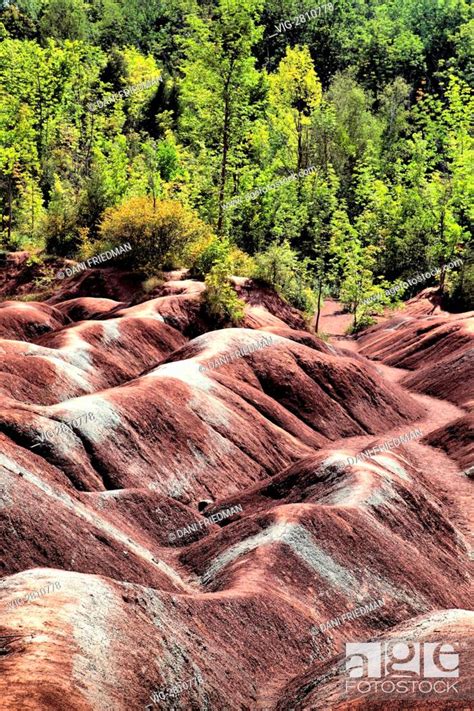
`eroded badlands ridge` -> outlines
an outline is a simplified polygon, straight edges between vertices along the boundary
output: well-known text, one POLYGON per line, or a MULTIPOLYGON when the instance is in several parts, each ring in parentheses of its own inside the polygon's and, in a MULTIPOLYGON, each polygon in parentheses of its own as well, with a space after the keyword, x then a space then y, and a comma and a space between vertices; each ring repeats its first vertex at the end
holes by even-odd
MULTIPOLYGON (((96 271, 65 282, 63 294, 51 304, 8 302, 0 309, 1 388, 0 393, 0 514, 2 529, 2 579, 0 591, 1 679, 6 709, 140 710, 149 705, 151 694, 162 691, 153 708, 237 710, 379 708, 380 698, 340 698, 339 685, 344 669, 344 643, 406 634, 432 641, 467 638, 473 620, 469 613, 469 522, 473 483, 467 473, 474 461, 468 380, 472 343, 472 318, 434 310, 427 294, 356 341, 327 343, 306 332, 300 316, 269 292, 240 279, 235 286, 247 303, 243 328, 211 330, 200 307, 202 283, 172 278, 141 303, 133 303, 119 274, 108 280, 118 291, 107 291, 96 271), (316 648, 312 628, 380 598, 377 609, 319 634, 316 648), (237 504, 243 510, 219 522, 191 526, 237 504), (424 437, 407 442, 405 434, 417 428, 424 437), (355 460, 358 453, 378 450, 369 460, 355 460), (167 692, 175 683, 183 685, 178 698, 167 692), (51 592, 26 598, 49 585, 51 592), (214 366, 226 354, 229 362, 214 366)), ((427 708, 418 698, 410 708, 427 708)))

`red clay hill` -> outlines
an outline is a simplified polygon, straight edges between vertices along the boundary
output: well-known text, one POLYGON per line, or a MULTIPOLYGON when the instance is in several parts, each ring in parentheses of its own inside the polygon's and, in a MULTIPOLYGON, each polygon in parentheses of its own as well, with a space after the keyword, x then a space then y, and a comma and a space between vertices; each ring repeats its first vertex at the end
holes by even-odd
POLYGON ((29 269, 27 255, 11 255, 0 288, 0 505, 1 544, 0 623, 1 708, 10 710, 139 711, 146 708, 221 711, 472 708, 472 602, 469 572, 474 450, 472 431, 473 315, 444 313, 429 290, 355 339, 343 335, 350 319, 335 302, 327 302, 321 321, 325 341, 308 331, 300 314, 266 287, 237 278, 233 286, 246 304, 244 322, 237 328, 215 329, 202 307, 203 284, 173 272, 148 295, 142 290, 143 275, 96 269, 57 283, 46 301, 15 300, 13 290, 30 300, 24 272, 29 269), (459 699, 434 695, 347 691, 345 643, 379 642, 385 653, 399 639, 415 644, 456 645, 460 656, 459 699))

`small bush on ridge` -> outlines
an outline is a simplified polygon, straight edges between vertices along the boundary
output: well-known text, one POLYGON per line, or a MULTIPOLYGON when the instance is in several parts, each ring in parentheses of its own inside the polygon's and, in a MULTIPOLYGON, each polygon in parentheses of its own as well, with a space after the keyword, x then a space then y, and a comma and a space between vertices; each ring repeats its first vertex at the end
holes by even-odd
POLYGON ((206 289, 203 296, 205 308, 210 317, 214 319, 218 325, 226 325, 228 324, 237 325, 242 321, 244 314, 244 304, 238 297, 230 281, 231 273, 231 264, 228 258, 216 263, 210 270, 205 279, 206 289))

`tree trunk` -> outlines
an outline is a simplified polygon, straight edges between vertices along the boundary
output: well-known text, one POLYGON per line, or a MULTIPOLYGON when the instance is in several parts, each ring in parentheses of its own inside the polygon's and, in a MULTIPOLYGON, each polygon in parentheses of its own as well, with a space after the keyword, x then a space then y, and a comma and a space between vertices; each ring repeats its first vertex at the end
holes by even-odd
MULTIPOLYGON (((443 244, 445 227, 445 210, 443 206, 440 217, 440 243, 443 244)), ((444 290, 444 288, 446 271, 443 267, 441 270, 439 285, 440 293, 442 297, 444 290)))
POLYGON ((463 261, 460 272, 460 289, 461 295, 464 291, 464 287, 465 271, 465 265, 466 263, 464 259, 463 261))
POLYGON ((153 203, 153 211, 155 214, 156 210, 156 196, 155 181, 154 176, 152 173, 151 182, 152 191, 153 203))
POLYGON ((302 126, 301 113, 298 113, 298 121, 297 125, 298 139, 298 148, 297 169, 297 173, 301 170, 303 162, 303 145, 302 130, 302 126))
POLYGON ((11 247, 11 240, 12 218, 12 213, 13 181, 13 177, 11 173, 9 177, 8 192, 8 221, 7 236, 8 246, 11 247))
POLYGON ((297 195, 298 203, 302 202, 301 201, 301 178, 299 175, 300 170, 302 169, 303 163, 303 146, 302 125, 301 114, 299 111, 298 116, 298 122, 297 126, 298 138, 298 147, 297 170, 298 175, 297 182, 297 195))
POLYGON ((2 207, 1 226, 1 230, 2 234, 5 228, 5 224, 6 206, 6 199, 5 201, 2 197, 2 207))
POLYGON ((359 303, 359 295, 360 297, 359 293, 356 298, 353 303, 354 303, 354 316, 353 329, 355 330, 357 327, 357 310, 359 303))
POLYGON ((321 309, 321 303, 322 289, 323 283, 322 276, 319 281, 318 290, 317 316, 316 319, 315 328, 315 332, 318 333, 319 331, 319 324, 321 309))
POLYGON ((224 201, 227 167, 227 160, 229 145, 230 106, 230 98, 226 87, 224 99, 224 114, 223 137, 223 145, 219 193, 219 208, 217 228, 217 233, 221 236, 223 229, 223 214, 224 210, 223 205, 224 201))
POLYGON ((89 136, 85 138, 85 145, 84 168, 84 174, 88 177, 90 177, 90 168, 91 162, 90 158, 91 150, 93 144, 94 134, 94 116, 93 112, 91 116, 90 127, 90 132, 89 136))
POLYGON ((38 156, 41 161, 43 154, 43 133, 44 125, 43 102, 43 96, 38 66, 35 73, 37 81, 38 89, 38 99, 39 121, 39 129, 38 136, 39 140, 38 147, 38 156))

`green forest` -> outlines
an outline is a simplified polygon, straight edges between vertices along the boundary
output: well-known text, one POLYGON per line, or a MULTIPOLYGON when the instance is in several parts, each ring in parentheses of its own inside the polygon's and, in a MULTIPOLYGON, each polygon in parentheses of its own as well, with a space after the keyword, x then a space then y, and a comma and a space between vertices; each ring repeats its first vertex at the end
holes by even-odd
POLYGON ((454 309, 474 308, 474 280, 472 261, 473 176, 472 112, 474 21, 468 0, 336 0, 332 3, 298 0, 3 0, 0 13, 0 246, 3 251, 27 250, 45 268, 37 290, 46 295, 56 288, 51 259, 66 258, 80 260, 127 242, 133 247, 122 259, 127 268, 142 270, 145 278, 158 278, 162 271, 185 266, 193 276, 206 279, 208 306, 216 316, 238 324, 242 308, 229 282, 230 275, 254 277, 274 287, 287 301, 313 316, 327 294, 338 298, 354 315, 354 330, 369 324, 373 315, 428 286, 435 286, 454 309), (439 274, 412 284, 405 280, 437 267, 439 274), (456 267, 441 268, 454 260, 456 267))

